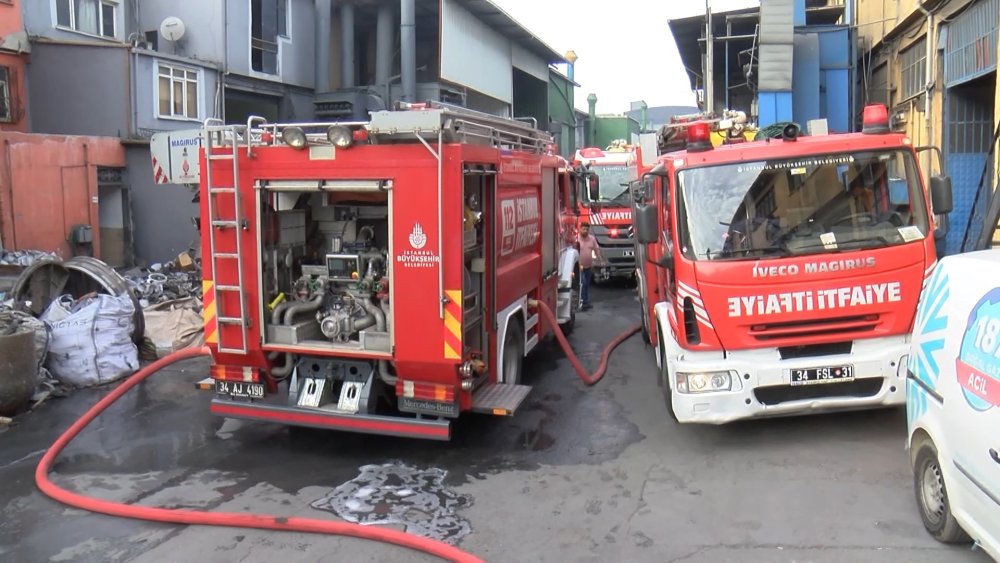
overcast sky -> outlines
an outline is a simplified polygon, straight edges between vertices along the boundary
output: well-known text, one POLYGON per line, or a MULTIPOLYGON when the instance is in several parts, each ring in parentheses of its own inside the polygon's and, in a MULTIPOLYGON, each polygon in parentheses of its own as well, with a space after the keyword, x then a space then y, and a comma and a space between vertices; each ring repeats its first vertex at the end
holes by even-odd
MULTIPOLYGON (((621 113, 628 110, 631 101, 645 100, 649 106, 672 105, 695 105, 695 100, 667 24, 667 20, 705 14, 704 0, 492 0, 497 5, 559 53, 574 50, 578 57, 575 70, 575 79, 581 86, 577 91, 577 108, 587 109, 587 94, 594 93, 598 96, 597 113, 621 113)), ((759 5, 757 0, 710 0, 712 10, 716 12, 759 5)))

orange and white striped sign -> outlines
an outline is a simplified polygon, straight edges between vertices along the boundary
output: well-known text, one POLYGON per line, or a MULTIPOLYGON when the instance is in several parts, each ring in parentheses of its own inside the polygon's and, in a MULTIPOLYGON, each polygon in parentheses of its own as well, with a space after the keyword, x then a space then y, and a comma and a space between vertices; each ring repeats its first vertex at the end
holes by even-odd
POLYGON ((447 301, 444 306, 443 340, 444 344, 444 359, 461 359, 462 345, 462 327, 461 323, 462 313, 462 292, 458 290, 445 290, 447 301))
POLYGON ((218 344, 218 330, 216 320, 217 310, 215 298, 214 283, 210 280, 203 280, 203 313, 205 340, 205 344, 218 344))

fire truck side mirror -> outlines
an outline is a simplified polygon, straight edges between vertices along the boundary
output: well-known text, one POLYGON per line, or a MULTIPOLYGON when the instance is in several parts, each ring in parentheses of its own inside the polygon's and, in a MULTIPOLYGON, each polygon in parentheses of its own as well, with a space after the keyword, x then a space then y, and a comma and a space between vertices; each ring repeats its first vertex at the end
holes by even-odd
POLYGON ((656 206, 647 204, 638 206, 634 218, 636 239, 641 244, 649 244, 658 241, 659 230, 657 222, 658 216, 656 206))
POLYGON ((587 180, 588 198, 592 201, 600 201, 600 185, 599 178, 596 173, 587 174, 587 180))
POLYGON ((951 181, 949 176, 943 175, 936 175, 931 177, 930 182, 930 193, 933 213, 941 215, 950 213, 953 209, 953 194, 951 181))

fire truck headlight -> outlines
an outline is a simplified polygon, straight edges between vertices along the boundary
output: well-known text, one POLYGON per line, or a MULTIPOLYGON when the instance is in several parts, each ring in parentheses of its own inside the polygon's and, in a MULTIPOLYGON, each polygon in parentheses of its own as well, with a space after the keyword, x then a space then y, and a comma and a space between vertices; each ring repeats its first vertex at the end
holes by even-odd
POLYGON ((307 143, 307 139, 305 133, 301 128, 292 126, 284 128, 281 133, 283 141, 289 146, 296 149, 301 149, 305 147, 307 143))
POLYGON ((714 372, 688 373, 677 373, 676 378, 677 388, 679 392, 697 394, 733 390, 733 383, 734 379, 732 373, 728 371, 718 371, 714 372))
POLYGON ((353 136, 350 129, 341 125, 333 125, 328 128, 327 133, 328 140, 335 146, 338 148, 345 149, 351 146, 353 142, 353 136))

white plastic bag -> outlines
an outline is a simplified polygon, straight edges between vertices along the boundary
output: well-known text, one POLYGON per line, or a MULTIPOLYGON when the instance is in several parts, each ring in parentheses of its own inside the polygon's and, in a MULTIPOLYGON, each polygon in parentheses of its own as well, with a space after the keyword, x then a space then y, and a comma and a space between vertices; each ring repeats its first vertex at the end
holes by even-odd
POLYGON ((86 387, 112 382, 131 374, 139 367, 137 348, 132 341, 134 307, 129 295, 114 296, 99 294, 74 303, 72 297, 64 296, 52 302, 40 318, 51 326, 51 338, 46 366, 57 379, 64 383, 78 387, 86 387))

